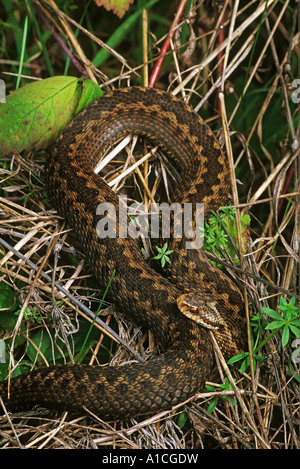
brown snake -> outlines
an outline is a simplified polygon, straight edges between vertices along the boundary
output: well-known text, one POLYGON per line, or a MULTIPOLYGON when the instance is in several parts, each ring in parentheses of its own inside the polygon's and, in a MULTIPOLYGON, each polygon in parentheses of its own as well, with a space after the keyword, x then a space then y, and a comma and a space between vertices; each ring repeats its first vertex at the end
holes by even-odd
POLYGON ((204 383, 213 366, 213 347, 207 327, 212 330, 226 359, 243 349, 245 324, 243 299, 240 292, 231 279, 211 264, 201 249, 183 249, 183 239, 168 240, 168 247, 174 250, 165 277, 151 268, 143 258, 135 240, 130 238, 99 239, 95 230, 99 219, 96 210, 99 203, 112 202, 119 213, 118 197, 100 177, 92 171, 104 152, 119 138, 129 133, 145 136, 172 157, 182 172, 182 181, 176 190, 173 199, 182 203, 204 202, 205 214, 217 209, 226 201, 229 188, 229 177, 225 157, 211 130, 193 110, 179 99, 164 92, 147 88, 133 87, 113 91, 95 101, 73 121, 57 140, 49 159, 46 182, 48 194, 58 212, 74 230, 80 242, 87 261, 103 290, 115 271, 108 295, 118 310, 123 312, 135 324, 145 326, 153 331, 162 351, 157 357, 146 362, 116 367, 109 366, 69 365, 42 367, 11 380, 8 395, 7 382, 0 383, 0 395, 9 410, 24 410, 38 404, 44 407, 76 410, 85 407, 104 419, 119 419, 132 416, 149 414, 164 409, 168 409, 195 394, 204 383))

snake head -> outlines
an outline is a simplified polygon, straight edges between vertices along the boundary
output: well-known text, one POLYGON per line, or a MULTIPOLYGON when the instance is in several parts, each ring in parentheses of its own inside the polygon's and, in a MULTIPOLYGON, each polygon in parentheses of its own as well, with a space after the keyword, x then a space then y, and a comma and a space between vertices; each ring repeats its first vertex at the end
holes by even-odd
POLYGON ((216 302, 208 299, 202 295, 194 292, 181 294, 177 299, 177 305, 180 311, 191 320, 204 327, 213 331, 216 339, 222 352, 226 359, 227 359, 245 350, 244 345, 240 339, 240 330, 231 329, 224 320, 221 313, 218 309, 216 302))
POLYGON ((216 331, 223 327, 223 321, 217 309, 215 302, 207 300, 198 294, 194 292, 185 293, 177 297, 177 305, 180 311, 186 316, 190 319, 202 326, 209 329, 216 331))

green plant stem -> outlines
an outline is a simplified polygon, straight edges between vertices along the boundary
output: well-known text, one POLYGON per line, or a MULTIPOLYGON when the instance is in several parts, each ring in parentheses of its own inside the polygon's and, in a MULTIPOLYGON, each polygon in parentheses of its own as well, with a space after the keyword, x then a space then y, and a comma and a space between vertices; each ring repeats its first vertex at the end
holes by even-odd
POLYGON ((54 72, 51 63, 47 49, 42 32, 41 32, 38 21, 37 20, 34 9, 32 5, 31 1, 28 1, 28 7, 30 11, 34 25, 35 28, 40 42, 42 47, 43 53, 48 70, 50 76, 54 76, 54 72))
POLYGON ((24 23, 24 27, 22 41, 22 46, 18 74, 16 86, 16 89, 18 89, 20 84, 21 77, 24 59, 25 53, 26 42, 28 27, 28 16, 26 16, 25 19, 24 23))
POLYGON ((275 329, 264 339, 263 340, 253 351, 253 353, 257 353, 257 351, 261 349, 281 328, 282 330, 282 327, 278 327, 280 328, 275 329))

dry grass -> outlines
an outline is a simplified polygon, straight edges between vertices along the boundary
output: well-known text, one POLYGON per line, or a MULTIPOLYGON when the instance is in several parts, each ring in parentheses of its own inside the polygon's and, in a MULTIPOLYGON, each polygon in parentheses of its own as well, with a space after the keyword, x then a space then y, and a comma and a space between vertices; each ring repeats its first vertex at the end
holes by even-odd
MULTIPOLYGON (((225 1, 224 16, 209 15, 201 1, 180 24, 179 35, 184 22, 192 27, 185 55, 178 49, 179 39, 176 34, 171 43, 172 60, 159 85, 179 96, 188 101, 202 114, 207 115, 212 126, 224 127, 219 136, 227 149, 232 175, 232 204, 236 206, 238 214, 249 213, 252 219, 248 251, 241 262, 242 274, 232 264, 229 270, 239 276, 247 301, 249 319, 263 305, 276 309, 280 295, 288 298, 299 295, 299 191, 296 181, 299 176, 299 152, 296 113, 291 101, 291 83, 285 64, 295 62, 299 55, 299 40, 287 1, 269 0, 265 15, 265 2, 254 1, 250 2, 233 2, 232 10, 225 1), (245 99, 237 82, 244 84, 244 93, 263 89, 263 99, 257 101, 259 108, 249 110, 249 120, 236 118, 250 101, 245 99), (265 138, 273 124, 268 122, 273 114, 274 99, 280 102, 283 134, 278 126, 273 129, 274 146, 270 146, 265 138), (264 88, 260 80, 269 80, 264 88)), ((290 362, 294 349, 291 344, 282 349, 281 338, 277 333, 260 352, 266 360, 243 373, 228 367, 216 349, 217 373, 210 378, 218 393, 202 392, 180 407, 144 420, 108 424, 91 415, 75 417, 66 413, 45 415, 34 411, 15 415, 4 414, 0 419, 0 444, 2 448, 180 448, 299 448, 300 399, 299 392, 299 364, 290 362), (229 398, 220 400, 212 414, 207 412, 208 405, 216 395, 229 398), (229 379, 233 388, 225 392, 219 385, 229 379), (183 414, 187 422, 182 426, 183 414)), ((84 266, 79 247, 58 216, 53 212, 44 192, 41 169, 45 156, 29 154, 24 158, 18 155, 2 158, 0 172, 2 195, 0 199, 0 235, 14 250, 0 243, 0 282, 14 288, 16 301, 20 304, 18 321, 12 332, 5 331, 4 339, 11 335, 11 342, 17 352, 14 363, 21 361, 29 343, 38 350, 39 344, 33 341, 32 334, 42 329, 49 340, 53 356, 60 347, 65 360, 73 360, 76 347, 77 322, 90 321, 87 310, 95 312, 100 303, 101 295, 84 266), (23 349, 18 348, 21 320, 23 324, 21 331, 23 349), (55 318, 55 335, 49 332, 55 318), (39 319, 27 316, 29 310, 39 319), (78 250, 74 261, 74 244, 78 250)), ((117 192, 132 193, 147 204, 158 194, 175 184, 163 157, 158 150, 158 159, 145 157, 143 146, 133 141, 127 148, 105 167, 106 178, 117 192), (140 153, 144 156, 133 177, 131 171, 124 172, 142 158, 140 153)), ((81 44, 86 38, 98 45, 105 46, 101 41, 57 8, 52 0, 37 2, 58 35, 67 39, 86 74, 104 89, 113 86, 125 86, 145 69, 145 64, 132 65, 128 57, 110 49, 114 70, 112 79, 107 77, 109 66, 99 70, 91 63, 81 44), (81 30, 80 41, 74 36, 75 26, 81 30)), ((153 347, 153 338, 133 328, 109 307, 101 316, 104 322, 114 328, 131 351, 149 354, 153 347)), ((93 353, 91 361, 96 363, 107 349, 105 359, 114 364, 132 359, 132 355, 114 340, 108 340, 103 324, 95 321, 95 339, 90 346, 93 353)), ((161 47, 165 37, 158 37, 151 50, 161 47)), ((37 361, 48 363, 48 356, 41 350, 37 361)), ((145 251, 151 253, 151 247, 145 244, 145 251)), ((148 32, 144 22, 144 36, 148 32)))

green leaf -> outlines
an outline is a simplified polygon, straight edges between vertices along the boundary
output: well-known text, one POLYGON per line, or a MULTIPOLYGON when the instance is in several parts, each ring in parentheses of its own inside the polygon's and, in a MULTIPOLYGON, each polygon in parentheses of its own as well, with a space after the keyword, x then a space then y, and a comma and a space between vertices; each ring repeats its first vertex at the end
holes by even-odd
POLYGON ((282 316, 277 312, 270 308, 266 307, 263 307, 261 308, 263 312, 274 319, 283 321, 282 320, 282 316))
POLYGON ((215 397, 210 403, 207 409, 207 412, 211 414, 215 408, 218 402, 218 397, 215 397))
POLYGON ((295 335, 298 338, 300 338, 300 332, 299 325, 297 326, 296 324, 296 326, 292 324, 289 324, 289 326, 291 330, 295 335))
POLYGON ((52 363, 52 343, 49 335, 42 330, 40 330, 32 336, 32 341, 36 346, 36 348, 33 344, 29 343, 27 349, 27 354, 31 362, 33 363, 37 361, 43 360, 43 355, 47 360, 48 362, 52 363), (37 351, 40 350, 41 354, 37 351))
POLYGON ((282 345, 284 348, 287 344, 289 340, 289 326, 287 325, 285 325, 284 329, 283 327, 282 340, 282 345))
POLYGON ((181 428, 182 429, 187 421, 188 420, 188 416, 186 412, 181 412, 178 417, 178 423, 177 421, 179 428, 181 428))
POLYGON ((216 392, 216 388, 214 386, 210 385, 207 384, 205 387, 207 391, 212 392, 216 392))
MULTIPOLYGON (((248 355, 242 363, 240 369, 240 373, 244 373, 246 371, 250 364, 250 360, 249 353, 248 355)), ((253 360, 253 369, 254 369, 256 364, 255 360, 253 360)))
POLYGON ((3 309, 10 309, 14 307, 16 294, 13 288, 3 282, 1 283, 0 284, 0 310, 3 309))
POLYGON ((237 362, 249 355, 249 353, 248 352, 245 352, 238 354, 230 358, 227 362, 228 364, 232 364, 237 362))
POLYGON ((80 80, 74 77, 57 76, 25 85, 25 86, 11 93, 7 98, 6 103, 0 104, 0 153, 5 154, 18 153, 24 150, 47 148, 70 122, 77 113, 102 94, 99 87, 87 80, 80 80))
MULTIPOLYGON (((9 360, 7 357, 5 362, 0 363, 0 381, 7 379, 7 377, 9 373, 9 360)), ((19 375, 23 373, 21 372, 28 371, 30 370, 26 369, 23 365, 19 365, 15 367, 12 373, 12 377, 20 376, 19 375)))
POLYGON ((17 319, 13 314, 13 313, 10 314, 9 315, 7 310, 3 311, 0 311, 0 324, 1 328, 6 328, 9 330, 13 330, 16 324, 17 320, 17 319))
POLYGON ((78 105, 76 111, 76 115, 80 113, 83 110, 96 99, 102 96, 102 91, 97 84, 90 80, 85 79, 78 83, 82 85, 82 91, 78 105))
POLYGON ((268 324, 266 327, 267 330, 279 329, 283 327, 285 323, 284 322, 281 317, 281 321, 274 321, 268 324))
MULTIPOLYGON (((282 306, 285 307, 289 305, 289 304, 286 299, 282 296, 281 296, 279 301, 281 308, 282 306)), ((292 304, 293 306, 294 300, 292 303, 292 299, 291 298, 290 304, 292 304)), ((292 298, 295 300, 295 297, 292 298)))

